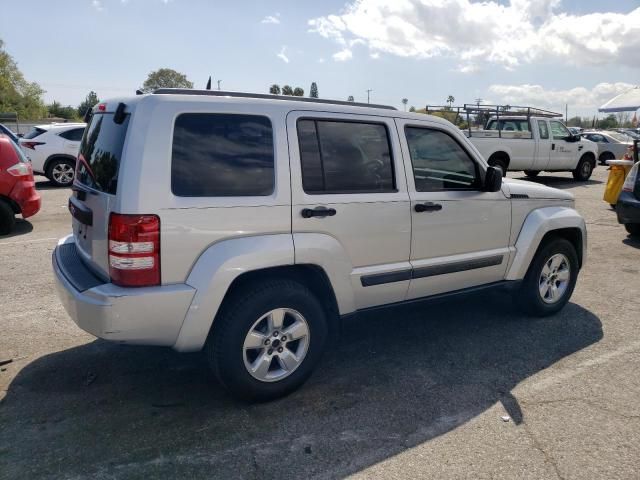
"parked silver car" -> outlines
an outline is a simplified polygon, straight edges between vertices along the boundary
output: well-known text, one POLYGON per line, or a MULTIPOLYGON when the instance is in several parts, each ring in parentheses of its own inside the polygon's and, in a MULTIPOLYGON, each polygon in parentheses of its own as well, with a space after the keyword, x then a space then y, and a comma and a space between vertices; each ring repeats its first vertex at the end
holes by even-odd
POLYGON ((595 142, 598 146, 598 159, 601 164, 604 164, 607 160, 620 159, 626 152, 629 146, 633 144, 631 137, 617 132, 609 131, 589 131, 583 132, 582 136, 588 140, 595 142))

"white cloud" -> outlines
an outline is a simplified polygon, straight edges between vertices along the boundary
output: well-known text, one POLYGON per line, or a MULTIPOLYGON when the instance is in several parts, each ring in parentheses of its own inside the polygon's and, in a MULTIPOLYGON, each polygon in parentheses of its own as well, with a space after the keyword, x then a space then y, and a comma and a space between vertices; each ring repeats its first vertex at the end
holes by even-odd
POLYGON ((600 83, 590 89, 583 87, 579 87, 563 90, 546 89, 542 86, 525 84, 519 85, 504 85, 498 84, 489 86, 488 92, 501 104, 518 105, 526 106, 530 105, 542 108, 561 108, 567 103, 571 109, 589 110, 597 108, 615 96, 628 90, 635 85, 621 82, 615 83, 600 83))
POLYGON ((279 58, 286 63, 289 63, 290 60, 289 59, 286 55, 286 51, 287 47, 285 46, 283 46, 277 56, 279 58))
POLYGON ((319 58, 317 61, 317 62, 323 64, 321 63, 325 63, 325 59, 323 58, 319 58))
POLYGON ((268 15, 264 17, 261 21, 262 24, 279 24, 281 23, 280 18, 280 13, 276 13, 273 15, 268 15))
POLYGON ((351 59, 353 55, 351 50, 348 48, 344 48, 344 49, 332 55, 333 59, 337 61, 346 61, 351 59))
POLYGON ((580 65, 617 63, 637 67, 640 63, 640 7, 628 13, 598 13, 575 15, 559 12, 560 0, 510 0, 506 5, 494 0, 480 2, 467 0, 352 0, 340 14, 331 14, 308 21, 311 31, 334 41, 343 49, 353 46, 355 42, 364 42, 372 52, 384 52, 399 56, 424 58, 443 56, 456 57, 467 70, 487 61, 513 70, 517 65, 543 58, 556 58, 580 65))
POLYGON ((91 6, 92 5, 98 12, 102 12, 104 9, 104 7, 101 1, 102 0, 92 0, 91 6))

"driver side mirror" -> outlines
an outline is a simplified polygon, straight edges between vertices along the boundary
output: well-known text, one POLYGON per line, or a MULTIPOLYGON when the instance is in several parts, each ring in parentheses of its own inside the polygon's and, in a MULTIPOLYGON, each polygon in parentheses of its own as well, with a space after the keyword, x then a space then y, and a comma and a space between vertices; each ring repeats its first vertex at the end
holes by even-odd
POLYGON ((484 186, 484 191, 489 192, 495 192, 500 191, 502 183, 503 172, 501 168, 497 167, 489 166, 486 171, 484 186))
POLYGON ((568 142, 577 142, 581 140, 581 136, 579 135, 574 135, 572 134, 564 138, 568 142))

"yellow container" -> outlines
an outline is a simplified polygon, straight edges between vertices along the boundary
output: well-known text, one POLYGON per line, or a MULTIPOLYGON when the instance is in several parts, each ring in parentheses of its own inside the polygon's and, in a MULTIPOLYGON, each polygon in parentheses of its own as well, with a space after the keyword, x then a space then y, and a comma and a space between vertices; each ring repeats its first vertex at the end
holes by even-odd
POLYGON ((612 205, 615 205, 621 192, 626 177, 633 165, 633 161, 627 160, 611 160, 606 163, 610 165, 610 171, 604 193, 603 200, 612 205))

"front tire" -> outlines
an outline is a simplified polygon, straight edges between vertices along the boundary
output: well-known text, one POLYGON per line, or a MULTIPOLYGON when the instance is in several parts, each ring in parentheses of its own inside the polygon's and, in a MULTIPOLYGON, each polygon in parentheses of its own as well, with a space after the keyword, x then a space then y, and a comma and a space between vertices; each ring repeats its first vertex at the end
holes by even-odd
POLYGON ((572 172, 573 178, 579 181, 586 181, 592 176, 593 170, 595 166, 595 162, 587 156, 582 157, 577 166, 572 172))
POLYGON ((615 155, 613 153, 609 152, 604 152, 599 158, 599 163, 602 165, 606 165, 606 161, 615 159, 615 155))
POLYGON ((537 177, 540 173, 540 171, 534 170, 525 170, 524 172, 527 177, 533 178, 537 177))
POLYGON ((15 225, 15 216, 13 211, 10 205, 0 199, 0 235, 6 235, 10 233, 13 229, 15 225))
POLYGON ((307 287, 295 281, 283 279, 252 284, 231 296, 216 319, 205 348, 209 364, 222 384, 236 397, 248 401, 267 401, 287 395, 301 386, 310 376, 320 360, 328 333, 326 314, 320 302, 307 287))
POLYGON ((524 313, 535 316, 548 316, 556 313, 564 307, 569 300, 574 290, 579 269, 578 257, 574 247, 568 240, 558 237, 553 237, 539 247, 532 261, 518 293, 518 300, 524 313))
POLYGON ((630 236, 635 237, 640 237, 640 224, 636 223, 634 224, 624 224, 626 230, 629 234, 630 236))
POLYGON ((68 159, 59 159, 57 160, 53 160, 47 169, 46 176, 55 186, 62 187, 68 187, 73 183, 75 167, 74 162, 68 159))

